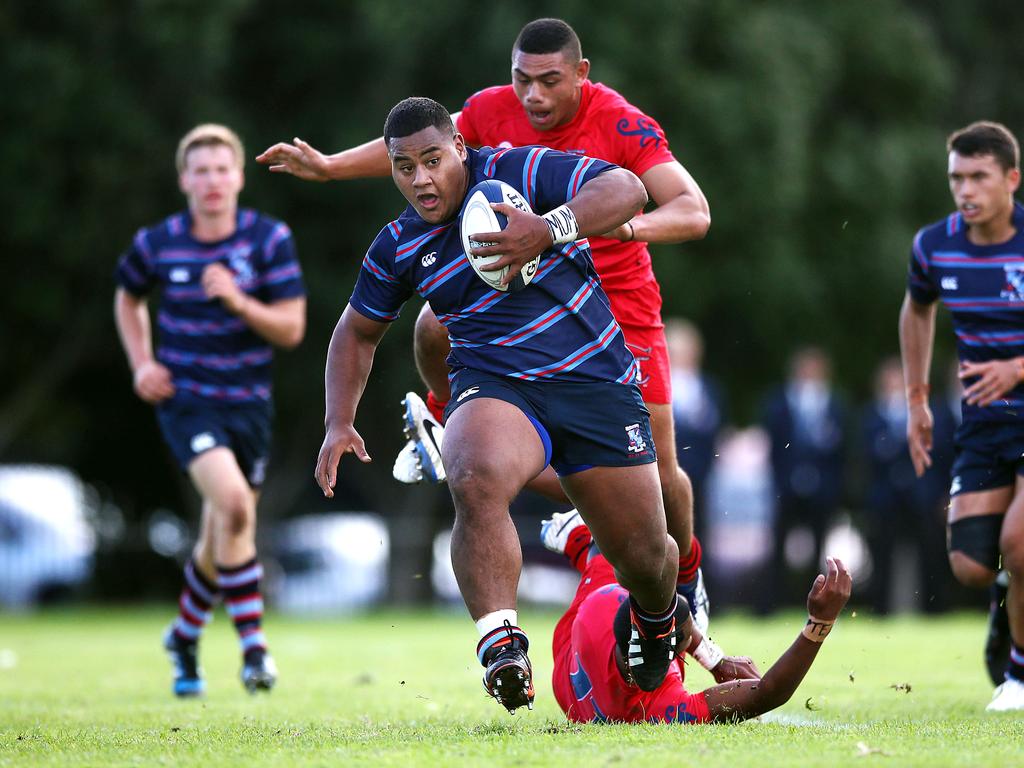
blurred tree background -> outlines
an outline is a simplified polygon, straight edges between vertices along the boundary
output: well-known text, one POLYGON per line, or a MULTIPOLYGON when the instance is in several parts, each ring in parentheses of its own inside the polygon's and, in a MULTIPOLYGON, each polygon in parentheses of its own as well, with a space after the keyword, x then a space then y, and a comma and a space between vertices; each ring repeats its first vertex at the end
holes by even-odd
MULTIPOLYGON (((980 117, 1003 121, 1020 135, 1024 126, 1024 97, 1016 78, 1024 68, 1024 14, 1007 0, 973 4, 887 0, 833 3, 792 0, 656 0, 628 5, 612 0, 478 4, 469 0, 439 2, 228 0, 210 4, 161 0, 36 0, 1 7, 0 154, 5 158, 0 201, 6 213, 4 267, 11 289, 3 302, 0 341, 0 461, 69 464, 134 520, 155 507, 187 508, 190 497, 160 440, 151 408, 135 399, 112 321, 113 266, 135 230, 181 207, 172 158, 178 137, 199 121, 221 121, 238 129, 251 157, 271 143, 299 136, 330 152, 378 136, 388 108, 407 95, 431 95, 455 110, 474 90, 509 81, 509 49, 522 23, 543 15, 561 15, 578 30, 595 79, 614 87, 661 122, 676 154, 709 196, 714 224, 705 242, 654 249, 668 314, 694 318, 707 336, 707 368, 724 381, 734 422, 750 423, 764 390, 781 379, 789 352, 802 343, 819 343, 833 354, 839 387, 854 401, 866 397, 877 360, 897 351, 896 322, 912 234, 951 209, 945 178, 944 136, 980 117)), ((310 477, 322 433, 322 376, 326 342, 348 297, 366 245, 404 205, 389 179, 318 186, 272 175, 250 162, 243 202, 286 220, 294 230, 310 293, 309 331, 301 349, 278 357, 276 443, 264 514, 289 514, 326 508, 310 477)), ((376 463, 345 462, 341 506, 386 511, 415 503, 390 478, 391 461, 401 444, 399 399, 418 385, 409 346, 416 301, 387 334, 357 422, 376 463)), ((940 354, 949 356, 951 334, 939 330, 940 354)))

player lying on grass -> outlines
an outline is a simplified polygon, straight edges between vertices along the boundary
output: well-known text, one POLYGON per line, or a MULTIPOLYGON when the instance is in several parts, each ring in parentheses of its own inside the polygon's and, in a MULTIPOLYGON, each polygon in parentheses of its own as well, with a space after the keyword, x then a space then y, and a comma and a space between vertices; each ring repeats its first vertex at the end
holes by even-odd
POLYGON ((632 682, 631 666, 634 662, 635 634, 630 628, 627 594, 616 582, 614 570, 594 544, 588 527, 574 510, 545 521, 540 534, 546 548, 566 555, 582 575, 574 600, 555 628, 553 639, 553 689, 559 705, 572 722, 653 722, 676 723, 733 722, 755 717, 785 704, 803 680, 851 593, 852 580, 843 563, 835 558, 827 557, 827 572, 816 577, 807 600, 809 617, 801 633, 761 678, 750 658, 723 657, 714 644, 702 637, 681 600, 677 613, 677 648, 686 649, 711 671, 718 684, 695 694, 685 690, 682 657, 677 656, 662 684, 653 691, 643 691, 632 682))

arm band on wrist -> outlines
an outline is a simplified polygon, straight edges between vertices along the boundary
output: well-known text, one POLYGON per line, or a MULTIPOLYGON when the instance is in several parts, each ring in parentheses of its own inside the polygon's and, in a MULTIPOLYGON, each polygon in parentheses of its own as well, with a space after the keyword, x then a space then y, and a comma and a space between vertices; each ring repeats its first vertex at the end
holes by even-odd
POLYGON ((820 643, 828 636, 834 625, 835 621, 823 621, 810 616, 801 633, 804 637, 813 642, 820 643))
POLYGON ((713 641, 706 637, 705 636, 691 654, 703 668, 710 671, 720 663, 725 655, 723 650, 713 641))
POLYGON ((914 384, 906 388, 906 397, 908 405, 927 404, 930 391, 930 385, 926 384, 914 384))
MULTIPOLYGON (((627 221, 626 224, 629 228, 630 235, 628 241, 635 241, 635 231, 631 221, 627 221)), ((1024 368, 1021 369, 1024 370, 1024 368)))
POLYGON ((548 224, 552 237, 553 245, 559 245, 573 242, 579 238, 579 227, 574 213, 565 204, 541 216, 548 224))

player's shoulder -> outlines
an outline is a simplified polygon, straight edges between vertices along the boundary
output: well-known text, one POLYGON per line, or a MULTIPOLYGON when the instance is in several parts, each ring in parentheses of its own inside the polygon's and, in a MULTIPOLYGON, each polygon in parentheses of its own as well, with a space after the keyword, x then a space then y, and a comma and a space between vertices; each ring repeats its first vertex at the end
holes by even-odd
POLYGON ((237 215, 237 232, 242 233, 252 233, 256 238, 269 236, 273 234, 279 237, 283 235, 291 236, 291 231, 288 225, 282 220, 257 210, 249 208, 239 208, 237 215))
POLYGON ((627 100, 623 95, 613 88, 600 82, 587 81, 590 92, 588 116, 592 118, 597 115, 619 115, 627 113, 647 116, 644 111, 627 100))
POLYGON ((914 249, 924 254, 949 245, 954 240, 960 237, 965 229, 962 215, 958 212, 952 212, 943 218, 925 225, 918 230, 913 239, 914 249))
POLYGON ((519 106, 519 102, 511 85, 507 84, 488 87, 477 91, 467 98, 463 105, 463 109, 476 109, 483 108, 492 109, 496 107, 501 108, 512 106, 519 106))
POLYGON ((381 257, 395 256, 400 244, 420 229, 424 223, 410 205, 398 217, 390 221, 381 228, 367 251, 381 257))
POLYGON ((139 228, 136 233, 136 239, 143 238, 152 243, 164 243, 179 238, 188 236, 189 228, 189 220, 188 213, 184 211, 177 211, 158 221, 139 228))

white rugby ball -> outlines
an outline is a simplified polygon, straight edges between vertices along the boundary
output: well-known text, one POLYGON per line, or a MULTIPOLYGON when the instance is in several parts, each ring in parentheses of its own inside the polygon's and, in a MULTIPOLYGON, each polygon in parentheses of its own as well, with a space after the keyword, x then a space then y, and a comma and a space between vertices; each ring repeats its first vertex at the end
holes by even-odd
POLYGON ((481 267, 497 261, 501 256, 476 256, 471 252, 471 248, 489 244, 475 239, 476 234, 502 231, 507 224, 507 216, 490 208, 492 203, 506 203, 522 211, 533 212, 522 194, 509 184, 498 180, 488 179, 477 184, 469 191, 460 215, 462 245, 470 264, 478 276, 494 290, 515 292, 521 290, 531 282, 537 271, 540 259, 540 254, 523 266, 519 274, 506 285, 501 282, 509 271, 509 267, 491 271, 482 271, 481 267))

